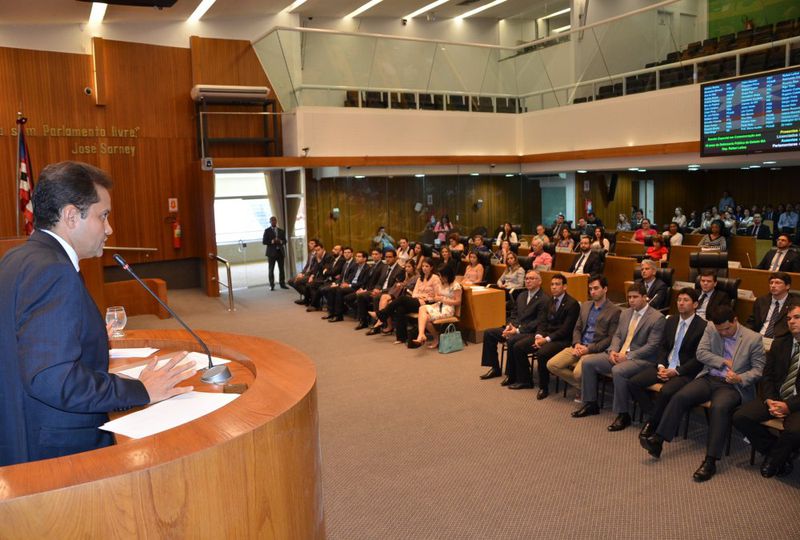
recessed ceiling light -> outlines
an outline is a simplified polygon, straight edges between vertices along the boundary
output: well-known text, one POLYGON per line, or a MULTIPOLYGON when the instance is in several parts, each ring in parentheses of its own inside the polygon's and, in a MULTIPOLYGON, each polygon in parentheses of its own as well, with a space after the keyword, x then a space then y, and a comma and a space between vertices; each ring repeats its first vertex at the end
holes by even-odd
POLYGON ((571 8, 566 8, 559 11, 550 14, 540 18, 539 20, 543 20, 551 18, 571 12, 571 8))
POLYGON ((432 2, 405 16, 404 19, 411 19, 429 11, 449 1, 450 0, 437 0, 432 2))
POLYGON ((353 18, 370 9, 384 0, 371 0, 364 4, 352 12, 345 16, 345 18, 353 18))
POLYGON ((509 173, 505 174, 505 177, 511 177, 516 176, 512 173, 509 173))
POLYGON ((101 24, 105 15, 107 7, 107 3, 97 2, 93 2, 90 13, 89 22, 90 25, 94 25, 101 24))
POLYGON ((764 161, 763 164, 766 165, 773 165, 777 163, 776 161, 764 161))
POLYGON ((494 0, 494 1, 469 11, 454 18, 457 20, 461 20, 476 14, 500 4, 505 2, 507 0, 494 0))
POLYGON ((187 22, 196 22, 203 17, 208 10, 214 4, 216 0, 203 0, 197 7, 187 20, 187 22))
POLYGON ((471 175, 469 176, 479 176, 479 173, 475 172, 473 172, 469 174, 471 175))
POLYGON ((634 172, 638 172, 639 170, 639 168, 637 167, 632 167, 628 168, 628 171, 634 172))
POLYGON ((752 165, 748 167, 751 169, 756 169, 761 168, 761 165, 752 165))
POLYGON ((749 167, 745 166, 740 168, 742 170, 749 170, 749 167))
POLYGON ((425 174, 415 174, 414 176, 417 178, 421 178, 425 177, 425 174))
POLYGON ((694 167, 695 168, 699 168, 700 166, 696 164, 689 164, 688 167, 690 168, 694 167))
POLYGON ((363 179, 366 177, 363 175, 355 175, 354 178, 357 179, 363 179))
POLYGON ((577 170, 576 172, 580 174, 584 174, 587 173, 587 170, 577 170))
POLYGON ((300 6, 306 2, 308 0, 295 0, 295 1, 283 10, 282 9, 281 13, 288 13, 292 11, 300 6))

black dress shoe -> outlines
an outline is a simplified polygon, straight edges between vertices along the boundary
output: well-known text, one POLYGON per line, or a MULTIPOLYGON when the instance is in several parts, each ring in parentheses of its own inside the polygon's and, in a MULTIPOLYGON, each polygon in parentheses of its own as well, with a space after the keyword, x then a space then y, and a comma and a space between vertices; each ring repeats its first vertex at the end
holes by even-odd
POLYGON ((631 416, 627 413, 620 413, 616 418, 612 424, 607 427, 608 431, 613 432, 624 430, 626 428, 631 425, 631 416))
POLYGON ((328 322, 331 323, 339 322, 343 321, 343 317, 339 316, 330 316, 332 317, 328 317, 328 322))
POLYGON ((526 389, 532 389, 533 385, 530 383, 518 383, 508 384, 508 388, 513 390, 526 389))
POLYGON ((647 450, 650 455, 656 458, 660 458, 663 448, 663 439, 659 435, 654 433, 651 436, 639 439, 642 447, 647 450))
POLYGON ((652 436, 655 431, 655 426, 650 422, 646 422, 642 428, 639 434, 640 439, 646 438, 652 436))
POLYGON ((280 284, 280 288, 283 289, 289 289, 289 287, 284 284, 280 284))
POLYGON ((312 312, 319 311, 322 309, 320 308, 312 306, 310 306, 306 308, 306 312, 312 312))
POLYGON ((596 402, 587 402, 579 409, 571 413, 571 417, 580 418, 592 415, 596 415, 599 414, 599 408, 596 402))
POLYGON ((536 397, 537 400, 541 400, 546 399, 549 395, 549 391, 545 389, 540 389, 536 397))
POLYGON ((330 319, 334 317, 333 315, 327 314, 329 315, 322 316, 321 319, 325 320, 330 319))
POLYGON ((716 471, 716 459, 711 457, 707 456, 704 460, 700 467, 695 471, 693 475, 693 479, 697 482, 704 482, 712 478, 716 471))
POLYGON ((365 334, 369 336, 373 335, 377 335, 381 333, 380 327, 373 327, 365 334))
POLYGON ((501 382, 501 386, 509 386, 510 384, 514 384, 510 381, 508 377, 505 377, 501 382))
POLYGON ((297 300, 295 300, 294 303, 298 305, 305 305, 305 300, 301 299, 297 300))
POLYGON ((364 329, 368 327, 368 325, 360 322, 355 328, 354 330, 359 331, 364 329))
POLYGON ((498 377, 502 375, 500 371, 493 368, 479 377, 481 380, 485 380, 498 377))
POLYGON ((760 470, 761 475, 765 478, 770 478, 776 475, 779 469, 779 465, 768 456, 764 460, 760 470))
POLYGON ((274 287, 275 289, 274 285, 271 285, 270 288, 271 291, 274 291, 274 287))

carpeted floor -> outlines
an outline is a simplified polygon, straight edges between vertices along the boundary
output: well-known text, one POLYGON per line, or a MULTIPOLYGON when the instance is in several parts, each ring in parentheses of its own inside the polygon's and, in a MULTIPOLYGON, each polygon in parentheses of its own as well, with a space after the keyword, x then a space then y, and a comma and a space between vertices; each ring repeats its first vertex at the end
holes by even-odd
MULTIPOLYGON (((573 420, 572 392, 536 402, 534 390, 511 391, 499 386, 499 379, 479 381, 481 345, 471 344, 463 351, 449 355, 392 345, 393 338, 356 333, 351 319, 332 325, 294 304, 295 291, 269 291, 263 287, 236 292, 237 312, 226 313, 224 299, 207 298, 198 291, 169 291, 170 304, 196 328, 250 334, 284 342, 306 353, 317 364, 325 513, 329 539, 508 538, 582 538, 601 539, 650 538, 800 539, 800 467, 786 479, 763 479, 749 461, 749 449, 736 433, 731 456, 720 461, 717 475, 707 483, 697 484, 690 478, 704 456, 705 422, 701 413, 694 413, 689 437, 666 445, 661 460, 654 460, 637 444, 637 425, 617 434, 605 431, 613 416, 608 407, 598 416, 573 420)), ((130 318, 128 328, 176 328, 176 321, 140 316, 130 318)))

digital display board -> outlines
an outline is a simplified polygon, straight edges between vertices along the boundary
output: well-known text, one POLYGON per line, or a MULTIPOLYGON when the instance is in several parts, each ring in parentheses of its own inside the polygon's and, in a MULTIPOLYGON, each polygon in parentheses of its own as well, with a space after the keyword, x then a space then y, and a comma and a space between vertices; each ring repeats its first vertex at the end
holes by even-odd
POLYGON ((742 154, 800 151, 800 69, 795 68, 706 84, 701 85, 701 157, 742 154))

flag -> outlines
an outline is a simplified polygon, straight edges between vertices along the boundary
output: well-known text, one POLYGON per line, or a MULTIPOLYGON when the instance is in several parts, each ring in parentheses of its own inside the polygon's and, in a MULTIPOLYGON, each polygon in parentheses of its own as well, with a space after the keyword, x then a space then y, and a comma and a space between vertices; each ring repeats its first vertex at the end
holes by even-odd
POLYGON ((33 222, 33 211, 31 199, 31 194, 33 190, 33 173, 26 141, 24 125, 27 121, 26 117, 21 117, 16 120, 19 127, 18 143, 18 158, 19 170, 17 171, 19 188, 19 202, 20 212, 23 218, 25 235, 31 235, 34 227, 33 222))

